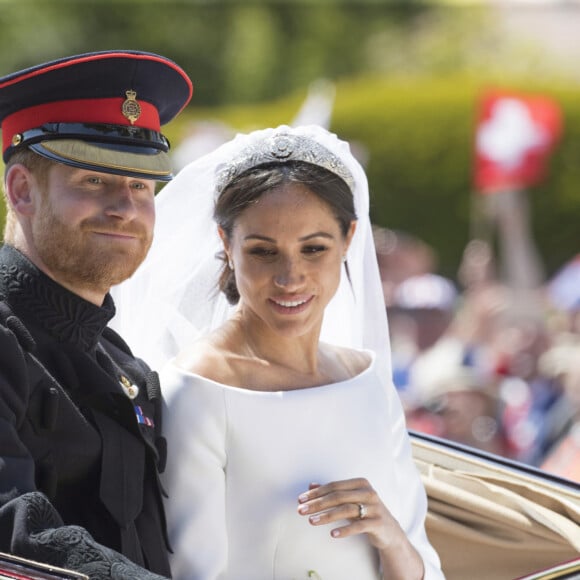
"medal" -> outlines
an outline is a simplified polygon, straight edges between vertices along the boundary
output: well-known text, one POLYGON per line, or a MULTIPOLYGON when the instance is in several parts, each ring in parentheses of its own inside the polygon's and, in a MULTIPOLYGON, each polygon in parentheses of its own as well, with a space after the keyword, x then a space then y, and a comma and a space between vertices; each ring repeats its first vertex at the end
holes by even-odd
POLYGON ((139 389, 136 385, 132 384, 128 378, 123 375, 121 375, 120 379, 120 383, 126 395, 131 399, 136 398, 139 393, 139 389))

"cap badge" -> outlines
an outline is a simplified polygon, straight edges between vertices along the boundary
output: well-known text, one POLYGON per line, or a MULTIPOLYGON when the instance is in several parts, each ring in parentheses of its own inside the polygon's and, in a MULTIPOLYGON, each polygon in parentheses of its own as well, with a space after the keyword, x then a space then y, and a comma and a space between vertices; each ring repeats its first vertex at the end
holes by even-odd
POLYGON ((122 112, 123 116, 129 120, 132 125, 137 121, 141 114, 141 107, 136 98, 136 91, 132 90, 127 90, 125 94, 127 98, 122 105, 122 112))

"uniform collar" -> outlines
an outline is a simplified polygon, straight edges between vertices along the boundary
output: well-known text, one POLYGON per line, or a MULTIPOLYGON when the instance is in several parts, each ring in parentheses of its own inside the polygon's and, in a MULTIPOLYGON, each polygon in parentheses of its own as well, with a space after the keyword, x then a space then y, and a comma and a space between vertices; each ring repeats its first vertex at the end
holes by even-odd
POLYGON ((43 273, 19 251, 7 244, 0 248, 0 297, 7 301, 12 310, 27 326, 32 325, 41 328, 60 343, 75 343, 82 349, 88 351, 94 349, 104 329, 115 313, 115 307, 110 294, 106 295, 103 305, 99 307, 64 288, 43 273))

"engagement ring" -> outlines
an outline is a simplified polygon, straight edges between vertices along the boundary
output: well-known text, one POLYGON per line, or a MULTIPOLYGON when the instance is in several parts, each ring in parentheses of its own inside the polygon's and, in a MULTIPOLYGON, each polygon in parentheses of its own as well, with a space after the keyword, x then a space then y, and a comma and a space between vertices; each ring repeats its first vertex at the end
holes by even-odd
POLYGON ((367 515, 367 509, 365 505, 360 503, 358 504, 359 514, 359 519, 364 519, 367 515))

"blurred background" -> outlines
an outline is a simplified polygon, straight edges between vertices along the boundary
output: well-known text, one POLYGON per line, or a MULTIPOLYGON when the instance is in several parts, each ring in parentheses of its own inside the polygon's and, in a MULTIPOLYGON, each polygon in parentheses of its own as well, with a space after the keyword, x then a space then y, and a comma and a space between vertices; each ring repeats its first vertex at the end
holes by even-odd
POLYGON ((71 54, 110 49, 138 49, 170 56, 190 74, 196 91, 186 111, 166 128, 177 169, 241 131, 283 124, 320 123, 350 141, 370 180, 371 206, 394 353, 394 378, 406 408, 409 426, 514 458, 580 480, 580 121, 580 1, 512 1, 262 0, 0 0, 0 75, 71 54))

